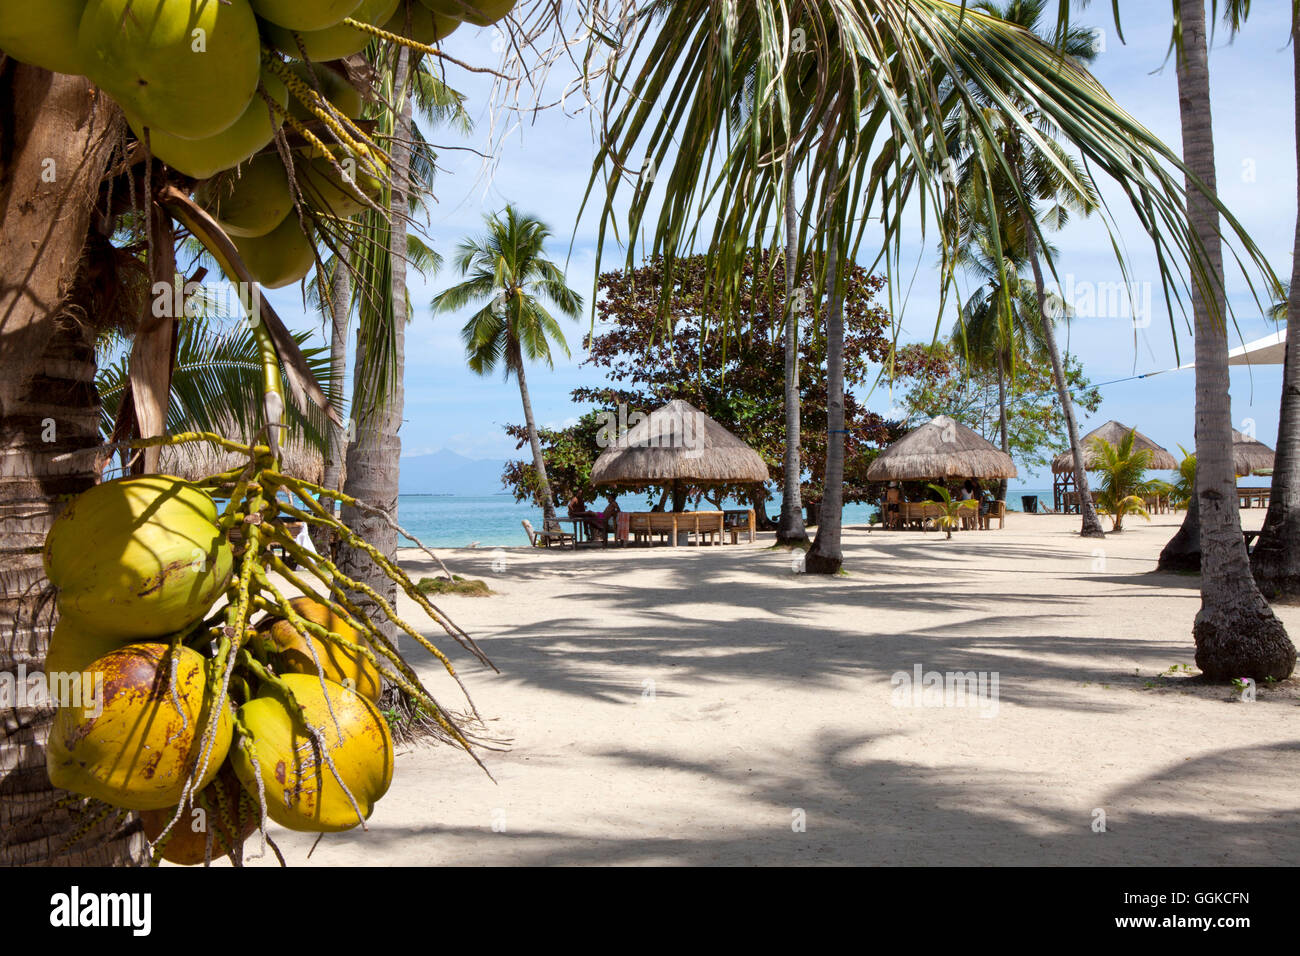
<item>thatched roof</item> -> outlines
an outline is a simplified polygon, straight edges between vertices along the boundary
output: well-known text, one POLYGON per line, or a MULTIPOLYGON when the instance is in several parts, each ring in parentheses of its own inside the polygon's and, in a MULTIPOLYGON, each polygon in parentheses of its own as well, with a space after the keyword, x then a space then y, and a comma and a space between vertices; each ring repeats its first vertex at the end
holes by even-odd
POLYGON ((904 481, 965 478, 988 480, 1017 477, 1017 468, 1010 457, 969 428, 943 414, 909 433, 886 449, 870 466, 866 477, 871 481, 904 481))
MULTIPOLYGON (((221 450, 205 442, 191 442, 181 445, 163 447, 159 471, 191 481, 230 469, 247 462, 247 458, 236 453, 221 450)), ((323 459, 319 451, 305 447, 300 438, 292 438, 282 450, 282 467, 287 474, 318 484, 323 480, 324 468, 323 459)), ((232 434, 227 436, 239 441, 248 440, 232 434)))
MULTIPOLYGON (((1111 420, 1090 432, 1080 440, 1083 447, 1085 471, 1094 468, 1093 454, 1091 444, 1092 439, 1100 438, 1117 447, 1131 429, 1127 426, 1115 421, 1111 420)), ((1178 462, 1168 451, 1141 433, 1135 431, 1133 447, 1135 451, 1145 449, 1152 452, 1151 462, 1148 467, 1155 470, 1177 470, 1178 462)), ((1074 472, 1074 461, 1072 451, 1068 450, 1055 457, 1052 464, 1052 472, 1056 474, 1068 474, 1074 472)))
POLYGON ((592 469, 592 482, 596 485, 662 485, 680 481, 696 484, 736 484, 763 483, 769 480, 769 468, 759 454, 711 418, 684 401, 674 400, 643 418, 600 455, 592 469))
POLYGON ((1233 429, 1233 456, 1236 475, 1240 477, 1274 469, 1275 452, 1259 441, 1233 429))

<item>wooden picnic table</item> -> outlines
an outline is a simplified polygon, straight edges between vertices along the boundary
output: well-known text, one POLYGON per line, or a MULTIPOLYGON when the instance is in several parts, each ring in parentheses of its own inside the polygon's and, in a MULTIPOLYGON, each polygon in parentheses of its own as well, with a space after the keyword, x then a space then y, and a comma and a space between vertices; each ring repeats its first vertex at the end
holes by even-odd
MULTIPOLYGON (((595 540, 594 536, 597 532, 593 526, 589 517, 579 516, 570 516, 566 515, 555 519, 557 525, 572 523, 575 542, 589 543, 595 540)), ((602 534, 602 546, 607 546, 607 538, 602 534)))

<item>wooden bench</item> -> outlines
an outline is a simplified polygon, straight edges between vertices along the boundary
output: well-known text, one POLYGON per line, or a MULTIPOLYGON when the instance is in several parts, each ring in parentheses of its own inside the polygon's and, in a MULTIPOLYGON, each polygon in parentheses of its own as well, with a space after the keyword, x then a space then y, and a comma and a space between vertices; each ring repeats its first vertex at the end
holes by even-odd
POLYGON ((638 542, 649 536, 667 536, 670 544, 675 547, 679 544, 679 534, 694 534, 696 547, 701 545, 704 537, 708 537, 712 543, 715 535, 721 544, 725 529, 725 513, 721 511, 697 511, 693 512, 659 512, 633 513, 629 515, 629 534, 638 542))

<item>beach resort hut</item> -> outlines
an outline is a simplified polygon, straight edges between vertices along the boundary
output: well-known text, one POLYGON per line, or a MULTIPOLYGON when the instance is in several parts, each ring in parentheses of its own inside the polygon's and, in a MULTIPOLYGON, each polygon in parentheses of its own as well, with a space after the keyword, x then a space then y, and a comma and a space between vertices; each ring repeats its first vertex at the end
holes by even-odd
MULTIPOLYGON (((606 434, 608 445, 593 465, 591 478, 593 485, 632 488, 658 486, 671 490, 675 512, 681 513, 687 489, 723 485, 765 484, 770 478, 768 465, 757 452, 703 412, 681 400, 674 400, 636 421, 629 421, 625 432, 621 427, 609 427, 606 434)), ((673 522, 672 543, 676 544, 685 524, 670 517, 632 516, 634 533, 639 523, 660 533, 656 521, 673 522)), ((713 516, 717 517, 717 532, 720 536, 724 527, 731 528, 742 515, 720 512, 691 512, 695 515, 708 514, 708 534, 713 534, 713 516)), ((751 541, 755 524, 752 510, 743 515, 751 541)))
MULTIPOLYGON (((1074 458, 1072 450, 1068 450, 1055 457, 1052 463, 1054 506, 1057 511, 1078 512, 1078 503, 1074 496, 1074 458)), ((1112 445, 1118 445, 1131 429, 1124 424, 1111 420, 1096 428, 1082 438, 1085 471, 1094 468, 1092 445, 1093 438, 1100 438, 1112 445)), ((1156 470, 1177 470, 1178 463, 1171 453, 1140 432, 1134 432, 1134 451, 1144 449, 1152 452, 1150 468, 1156 470)))
POLYGON ((609 434, 609 445, 592 466, 592 484, 599 486, 643 487, 653 485, 674 488, 728 484, 764 484, 770 479, 768 466, 757 452, 706 414, 682 400, 674 400, 632 424, 623 434, 609 434))
POLYGON ((906 435, 888 447, 868 468, 867 479, 873 482, 900 481, 941 481, 970 478, 984 481, 1016 478, 1017 470, 1012 458, 966 426, 945 415, 940 415, 906 435))
MULTIPOLYGON (((940 415, 906 435, 888 447, 869 467, 866 478, 871 482, 901 481, 926 481, 938 484, 957 479, 976 479, 983 482, 1017 477, 1017 469, 1011 457, 966 426, 945 415, 940 415)), ((936 517, 938 505, 930 503, 909 503, 900 501, 895 505, 886 502, 882 503, 882 515, 886 526, 900 528, 913 523, 925 526, 929 519, 936 517)), ((977 519, 980 527, 991 526, 987 517, 995 517, 1001 526, 1005 519, 1005 503, 999 502, 994 511, 977 519)))
POLYGON ((1233 456, 1236 476, 1242 477, 1273 471, 1275 455, 1274 450, 1255 439, 1233 429, 1233 456))

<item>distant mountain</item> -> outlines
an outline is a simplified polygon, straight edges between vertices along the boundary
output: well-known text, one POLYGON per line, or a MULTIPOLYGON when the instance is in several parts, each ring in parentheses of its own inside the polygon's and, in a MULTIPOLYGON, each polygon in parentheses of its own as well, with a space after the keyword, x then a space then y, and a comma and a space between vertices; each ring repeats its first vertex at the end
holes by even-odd
POLYGON ((400 461, 399 490, 401 494, 434 494, 468 496, 479 496, 503 493, 500 478, 505 465, 504 460, 472 459, 444 448, 431 454, 403 457, 400 461))

